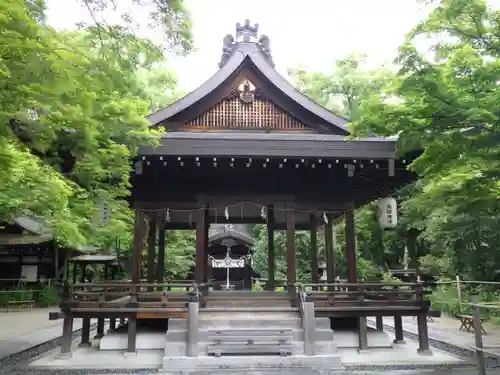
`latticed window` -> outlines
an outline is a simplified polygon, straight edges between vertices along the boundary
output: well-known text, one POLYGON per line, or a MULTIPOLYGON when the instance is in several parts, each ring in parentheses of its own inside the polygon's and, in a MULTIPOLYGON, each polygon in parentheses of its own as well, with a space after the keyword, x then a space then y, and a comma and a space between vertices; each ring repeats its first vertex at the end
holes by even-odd
POLYGON ((209 110, 195 118, 187 122, 184 127, 190 129, 241 129, 264 130, 268 129, 287 130, 307 130, 306 126, 297 119, 290 115, 273 103, 263 97, 251 82, 244 80, 230 95, 209 110), (250 83, 246 87, 253 91, 242 92, 245 83, 250 83))

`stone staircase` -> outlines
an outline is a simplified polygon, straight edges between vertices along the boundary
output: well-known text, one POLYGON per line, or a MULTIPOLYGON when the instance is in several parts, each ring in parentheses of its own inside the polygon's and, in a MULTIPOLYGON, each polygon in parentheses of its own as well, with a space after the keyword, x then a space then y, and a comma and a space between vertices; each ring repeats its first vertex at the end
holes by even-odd
MULTIPOLYGON (((304 331, 300 309, 292 306, 292 299, 288 293, 264 292, 255 293, 245 292, 212 292, 205 299, 206 307, 199 310, 198 356, 251 355, 272 355, 283 356, 304 354, 304 331)), ((184 319, 170 319, 166 340, 165 357, 185 356, 187 348, 187 329, 188 321, 184 319)), ((316 354, 334 354, 337 350, 333 340, 333 332, 328 318, 315 318, 315 324, 316 354)))

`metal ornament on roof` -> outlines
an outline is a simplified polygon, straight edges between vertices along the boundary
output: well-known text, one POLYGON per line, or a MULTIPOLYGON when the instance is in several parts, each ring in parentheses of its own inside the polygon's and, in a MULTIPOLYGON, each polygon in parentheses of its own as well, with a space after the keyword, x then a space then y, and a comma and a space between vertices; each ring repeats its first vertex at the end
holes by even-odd
POLYGON ((239 97, 242 102, 246 104, 248 104, 254 101, 255 97, 255 87, 249 80, 245 80, 238 88, 239 92, 240 92, 239 97))
POLYGON ((236 259, 231 258, 231 257, 226 255, 226 257, 222 259, 217 259, 211 256, 209 258, 211 262, 213 268, 244 268, 246 264, 247 260, 246 256, 236 259))

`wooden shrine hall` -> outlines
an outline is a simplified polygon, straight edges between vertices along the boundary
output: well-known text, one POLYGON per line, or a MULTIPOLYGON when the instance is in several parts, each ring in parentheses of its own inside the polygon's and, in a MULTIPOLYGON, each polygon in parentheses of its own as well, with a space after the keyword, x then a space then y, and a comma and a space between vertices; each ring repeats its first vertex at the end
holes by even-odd
MULTIPOLYGON (((396 140, 371 135, 352 140, 348 120, 324 108, 301 93, 275 70, 268 36, 258 34, 258 27, 247 22, 237 25, 236 34, 224 37, 219 70, 201 86, 174 103, 148 116, 152 128, 165 130, 157 147, 141 147, 133 162, 132 183, 132 205, 135 212, 131 279, 130 283, 94 285, 100 292, 84 292, 82 285, 68 286, 62 308, 67 333, 74 317, 124 317, 128 319, 128 351, 136 351, 137 314, 152 311, 165 317, 171 314, 190 320, 186 305, 197 304, 196 315, 223 299, 253 299, 260 309, 270 308, 278 301, 289 301, 285 311, 297 311, 303 319, 348 317, 358 319, 359 349, 368 349, 366 316, 377 316, 377 329, 383 330, 381 316, 395 317, 396 342, 403 342, 402 316, 417 316, 419 329, 419 353, 429 353, 426 315, 429 308, 424 284, 418 283, 359 283, 356 268, 356 228, 353 210, 370 202, 386 197, 415 177, 406 168, 412 157, 396 158, 396 140), (209 230, 210 224, 266 224, 268 232, 268 280, 265 292, 210 292, 209 287, 211 276, 208 268, 209 230), (165 230, 185 230, 196 230, 196 246, 193 289, 191 293, 165 292, 170 285, 164 284, 162 273, 165 255, 165 230), (340 291, 335 286, 335 266, 332 224, 338 220, 345 220, 346 254, 348 261, 347 282, 340 291), (310 266, 310 280, 296 280, 296 230, 311 230, 310 266), (286 292, 275 292, 275 254, 274 233, 277 229, 286 231, 286 292), (325 291, 320 288, 318 273, 317 227, 325 225, 327 282, 325 291), (149 247, 148 270, 159 264, 157 278, 151 272, 146 283, 141 283, 140 269, 142 245, 147 233, 149 247), (158 262, 154 261, 157 228, 161 234, 158 243, 158 262), (127 296, 126 302, 109 301, 127 296), (312 305, 312 315, 305 312, 312 305)), ((199 352, 188 333, 187 356, 196 356, 199 352)), ((304 352, 314 356, 311 335, 307 336, 304 352)), ((188 332, 202 328, 188 323, 188 332)), ((303 327, 314 327, 312 323, 304 321, 303 327)), ((214 314, 225 313, 220 310, 210 310, 214 314)))
POLYGON ((207 277, 207 281, 211 290, 251 290, 253 281, 254 274, 251 261, 251 250, 254 243, 254 239, 250 237, 244 225, 234 225, 228 224, 222 225, 212 224, 210 227, 207 250, 208 254, 207 277))

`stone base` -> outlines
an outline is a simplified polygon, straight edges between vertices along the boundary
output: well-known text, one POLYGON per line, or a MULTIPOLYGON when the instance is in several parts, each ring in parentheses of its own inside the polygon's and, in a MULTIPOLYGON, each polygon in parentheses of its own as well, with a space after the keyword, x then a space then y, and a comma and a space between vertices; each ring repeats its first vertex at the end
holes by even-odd
MULTIPOLYGON (((164 349, 166 342, 166 335, 164 331, 152 332, 144 332, 138 331, 136 338, 136 349, 141 350, 164 349)), ((103 337, 100 342, 100 350, 126 350, 128 346, 128 336, 127 332, 111 332, 111 333, 103 337)))
POLYGON ((85 343, 79 343, 78 347, 81 348, 89 348, 93 345, 89 342, 85 343))
POLYGON ((406 344, 406 341, 404 340, 393 340, 393 344, 400 345, 406 344))
MULTIPOLYGON (((353 349, 357 349, 359 346, 359 340, 358 333, 354 330, 351 331, 347 330, 335 330, 334 333, 334 341, 339 349, 349 348, 353 349)), ((367 341, 369 349, 380 348, 390 348, 393 346, 391 337, 385 332, 380 332, 370 329, 369 329, 367 333, 367 341)))
POLYGON ((424 350, 418 349, 417 348, 417 352, 419 355, 426 356, 432 356, 433 354, 431 350, 429 349, 424 350))
POLYGON ((192 357, 163 357, 163 371, 169 374, 186 375, 200 371, 206 371, 210 373, 214 373, 221 370, 242 370, 247 371, 282 369, 304 369, 331 370, 342 370, 340 355, 325 355, 323 356, 290 356, 286 357, 274 356, 223 356, 219 358, 206 356, 192 357))
POLYGON ((128 351, 124 352, 124 357, 127 358, 131 357, 135 357, 139 354, 135 351, 133 352, 129 352, 128 351))
POLYGON ((56 357, 56 359, 64 360, 71 359, 72 357, 72 353, 70 352, 68 353, 58 353, 56 357))

